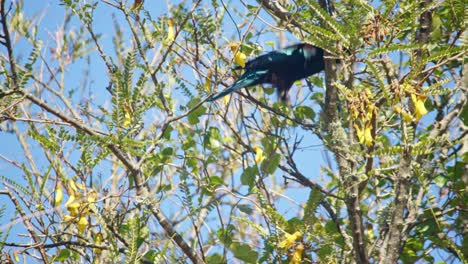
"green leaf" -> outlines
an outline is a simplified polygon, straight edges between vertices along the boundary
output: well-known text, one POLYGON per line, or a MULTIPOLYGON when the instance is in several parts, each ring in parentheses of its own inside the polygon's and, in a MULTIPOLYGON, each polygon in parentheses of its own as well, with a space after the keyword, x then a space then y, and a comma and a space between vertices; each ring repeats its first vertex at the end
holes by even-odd
POLYGON ((55 259, 53 260, 56 261, 65 261, 69 259, 71 255, 71 252, 67 249, 60 249, 55 259))
POLYGON ((237 205, 237 208, 242 212, 246 214, 251 215, 253 211, 253 209, 248 205, 244 204, 241 204, 237 205))
POLYGON ((164 139, 169 140, 170 140, 171 132, 175 129, 171 126, 168 126, 164 132, 163 137, 164 139))
POLYGON ((227 263, 225 259, 220 254, 214 253, 215 254, 206 257, 206 262, 209 264, 222 264, 227 263))
POLYGON ((250 187, 253 187, 254 185, 256 175, 258 175, 258 171, 257 167, 247 167, 243 172, 241 176, 241 183, 250 187))
POLYGON ((153 262, 155 261, 157 256, 158 256, 158 252, 155 250, 150 250, 144 254, 143 257, 144 259, 149 260, 153 262))
POLYGON ((165 148, 164 148, 161 153, 165 156, 169 156, 173 155, 174 151, 173 148, 169 147, 165 148))
MULTIPOLYGON (((207 108, 201 105, 200 106, 192 111, 188 116, 188 120, 191 125, 194 125, 199 123, 199 117, 206 113, 207 109, 207 108)), ((188 105, 190 109, 200 102, 200 99, 197 98, 192 100, 188 103, 188 105)))
POLYGON ((216 127, 210 127, 207 132, 204 138, 204 146, 207 148, 214 150, 219 149, 221 146, 221 135, 219 129, 216 127))
POLYGON ((319 256, 320 260, 324 261, 331 258, 333 254, 333 249, 331 245, 324 245, 318 249, 317 254, 319 256))
POLYGON ((441 175, 440 175, 436 177, 435 177, 433 181, 438 187, 443 188, 446 184, 448 180, 447 178, 441 175))
POLYGON ((297 231, 301 231, 304 230, 304 224, 303 220, 297 217, 293 217, 287 221, 287 225, 286 232, 293 234, 293 233, 297 231))
POLYGON ((304 220, 306 224, 311 225, 316 221, 316 216, 315 214, 319 205, 323 198, 323 194, 319 191, 315 189, 314 189, 310 192, 308 200, 305 207, 304 212, 303 220, 304 220))
POLYGON ((463 120, 463 124, 466 126, 468 126, 468 105, 465 105, 463 108, 463 109, 461 113, 460 118, 463 120))
POLYGON ((247 4, 247 8, 248 8, 250 12, 257 12, 255 11, 259 9, 259 7, 258 6, 248 5, 247 4))
POLYGON ((338 230, 337 231, 336 223, 335 223, 332 221, 327 221, 325 225, 325 229, 327 233, 332 234, 337 234, 338 230))
POLYGON ((300 119, 308 119, 313 120, 315 117, 315 113, 312 109, 312 108, 305 106, 298 106, 294 111, 295 116, 300 119))
POLYGON ((270 95, 274 93, 275 92, 275 88, 264 88, 263 90, 265 94, 270 95))
POLYGON ((277 153, 274 153, 269 159, 265 160, 262 164, 262 170, 269 174, 273 174, 275 172, 279 165, 281 160, 281 155, 277 153))
POLYGON ((236 228, 232 225, 228 225, 226 229, 222 228, 218 230, 217 231, 217 235, 220 242, 227 246, 229 246, 232 242, 232 231, 236 230, 234 229, 236 228))
POLYGON ((249 245, 245 244, 241 244, 237 242, 231 244, 230 249, 233 253, 235 257, 246 262, 247 263, 256 263, 256 262, 258 258, 258 253, 252 249, 249 245))
POLYGON ((209 179, 209 184, 215 187, 221 185, 226 185, 224 181, 221 177, 215 176, 211 176, 209 179))
POLYGON ((273 48, 275 48, 275 41, 267 41, 266 40, 265 45, 269 46, 273 48))
POLYGON ((163 192, 170 191, 172 189, 172 185, 170 184, 161 184, 163 185, 159 185, 157 189, 158 194, 159 192, 163 192))

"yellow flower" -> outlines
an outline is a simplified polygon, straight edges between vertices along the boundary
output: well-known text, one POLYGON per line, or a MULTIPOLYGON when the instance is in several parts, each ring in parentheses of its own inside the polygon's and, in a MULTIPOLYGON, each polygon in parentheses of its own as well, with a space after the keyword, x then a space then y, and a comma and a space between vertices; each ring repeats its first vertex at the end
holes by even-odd
POLYGON ((417 121, 423 116, 428 113, 427 109, 426 109, 424 104, 425 96, 415 95, 417 94, 411 94, 411 98, 414 105, 414 113, 417 121))
POLYGON ((71 216, 77 216, 79 211, 80 203, 74 201, 76 200, 76 199, 74 195, 70 195, 69 199, 68 200, 65 205, 66 205, 67 209, 69 212, 71 216))
POLYGON ((239 46, 239 42, 233 42, 229 45, 232 52, 236 52, 239 46))
POLYGON ((87 198, 88 203, 95 203, 97 199, 98 195, 97 194, 94 190, 92 190, 88 193, 87 198))
POLYGON ((407 113, 403 111, 401 114, 404 121, 408 123, 412 122, 413 118, 413 116, 412 115, 407 113))
POLYGON ((368 104, 367 106, 366 113, 366 120, 370 120, 372 119, 373 113, 376 107, 372 104, 368 104))
POLYGON ((293 234, 285 233, 285 239, 279 243, 278 247, 283 249, 286 250, 287 250, 293 246, 295 242, 296 241, 302 238, 302 234, 298 231, 297 231, 293 234))
POLYGON ((212 73, 213 72, 209 71, 206 77, 206 79, 204 85, 205 92, 210 93, 211 83, 212 73))
POLYGON ((75 183, 75 184, 77 188, 77 189, 84 190, 85 190, 85 186, 83 184, 76 182, 75 183))
POLYGON ((67 222, 74 221, 76 218, 70 215, 64 215, 64 221, 67 222))
POLYGON ((245 67, 246 59, 247 56, 243 53, 239 51, 235 54, 235 55, 234 59, 236 63, 242 67, 243 68, 245 67))
POLYGON ((298 244, 295 249, 294 253, 293 253, 291 258, 289 264, 298 264, 302 263, 302 258, 304 249, 304 245, 302 244, 298 244))
POLYGON ((230 46, 232 52, 236 52, 234 58, 235 63, 239 65, 243 68, 245 67, 246 60, 247 56, 239 50, 239 43, 232 43, 230 46))
POLYGON ((87 201, 87 206, 88 212, 97 213, 98 209, 95 204, 98 196, 96 192, 93 190, 88 194, 87 201))
POLYGON ((231 93, 230 95, 224 96, 222 99, 225 104, 228 104, 231 96, 231 93))
POLYGON ((68 179, 68 185, 70 186, 71 190, 71 195, 72 195, 76 194, 74 193, 77 192, 77 188, 74 180, 70 179, 69 181, 68 179))
POLYGON ((406 92, 410 93, 414 93, 415 91, 414 87, 410 84, 406 82, 401 85, 403 90, 406 92))
POLYGON ((265 158, 265 156, 263 154, 263 150, 260 146, 256 145, 253 148, 253 149, 255 153, 255 162, 258 163, 262 162, 265 158))
POLYGON ((402 112, 402 111, 401 107, 395 106, 394 105, 393 109, 396 114, 401 114, 402 112))
POLYGON ((409 114, 402 110, 401 107, 396 106, 395 105, 393 109, 396 114, 400 114, 405 122, 409 122, 408 123, 412 121, 413 119, 412 115, 409 114))
POLYGON ((132 119, 132 117, 133 111, 131 107, 130 107, 128 103, 124 103, 123 106, 124 116, 123 123, 123 127, 126 129, 131 125, 133 117, 132 119))
POLYGON ((355 127, 357 136, 359 140, 360 144, 365 144, 368 146, 370 146, 371 145, 373 140, 371 132, 372 127, 368 122, 368 125, 367 123, 363 129, 362 129, 355 124, 354 127, 355 127))
POLYGON ((368 125, 366 125, 364 132, 365 144, 368 146, 372 145, 372 142, 373 140, 371 131, 372 127, 369 123, 368 125))
POLYGON ((19 252, 15 250, 14 252, 13 250, 13 255, 16 262, 19 262, 20 260, 18 253, 19 252))
POLYGON ((61 183, 58 183, 55 189, 55 206, 59 205, 62 202, 63 196, 62 186, 61 183))
POLYGON ((135 0, 134 3, 130 9, 132 11, 141 9, 142 6, 144 2, 144 0, 135 0))
MULTIPOLYGON (((98 245, 102 244, 103 238, 103 237, 102 233, 99 233, 95 236, 94 241, 96 245, 98 245)), ((101 249, 97 248, 93 248, 93 250, 96 254, 100 254, 102 251, 101 249)))
POLYGON ((355 106, 351 105, 349 109, 350 111, 350 115, 352 119, 357 119, 359 115, 359 111, 358 110, 355 106))
POLYGON ((374 241, 373 240, 375 237, 374 232, 372 226, 373 225, 368 224, 367 229, 367 237, 370 241, 374 241))
POLYGON ((175 39, 175 34, 174 23, 173 19, 168 19, 167 21, 168 27, 168 31, 167 40, 171 42, 173 42, 175 39))
POLYGON ((86 228, 87 228, 89 223, 87 219, 85 218, 87 217, 81 217, 78 222, 77 225, 77 227, 80 233, 83 233, 86 228))

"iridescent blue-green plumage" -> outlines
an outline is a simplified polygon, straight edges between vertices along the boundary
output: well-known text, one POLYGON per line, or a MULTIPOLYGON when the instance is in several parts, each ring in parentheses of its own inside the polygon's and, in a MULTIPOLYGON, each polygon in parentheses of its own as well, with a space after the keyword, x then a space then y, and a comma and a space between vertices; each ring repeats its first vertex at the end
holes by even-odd
POLYGON ((271 84, 277 88, 280 99, 284 101, 288 101, 288 92, 295 81, 305 78, 321 71, 324 69, 323 49, 305 43, 301 43, 260 56, 248 62, 245 68, 245 73, 228 88, 212 97, 207 101, 213 101, 242 88, 260 84, 271 84))

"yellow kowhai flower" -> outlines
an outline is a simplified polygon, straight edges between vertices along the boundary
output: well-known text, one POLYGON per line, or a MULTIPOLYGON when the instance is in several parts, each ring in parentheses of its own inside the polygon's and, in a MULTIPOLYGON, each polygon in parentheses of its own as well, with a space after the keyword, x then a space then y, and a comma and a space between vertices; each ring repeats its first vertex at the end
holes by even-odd
POLYGON ((357 106, 351 105, 349 109, 350 113, 350 117, 353 119, 357 119, 359 115, 359 112, 357 108, 355 107, 357 106))
MULTIPOLYGON (((95 237, 94 240, 95 244, 99 245, 102 244, 103 238, 103 237, 102 233, 98 233, 95 237)), ((96 254, 100 254, 102 251, 102 249, 97 248, 93 248, 93 250, 96 254)))
POLYGON ((365 88, 364 90, 366 95, 367 95, 368 98, 372 98, 372 92, 369 88, 365 88))
POLYGON ((87 195, 87 206, 88 212, 96 213, 98 209, 97 208, 95 204, 98 197, 97 193, 93 190, 87 195))
POLYGON ((304 245, 301 243, 297 245, 293 254, 292 255, 291 260, 290 258, 289 264, 298 264, 302 263, 303 253, 304 249, 304 245))
POLYGON ((403 110, 402 111, 401 107, 397 106, 395 106, 394 105, 393 110, 396 114, 401 114, 403 110))
POLYGON ((61 183, 58 183, 56 187, 54 193, 55 191, 55 206, 59 205, 62 202, 63 196, 62 186, 61 183))
POLYGON ((13 255, 16 262, 19 262, 20 260, 18 253, 19 252, 15 250, 14 252, 13 250, 13 255))
POLYGON ((78 189, 77 188, 74 180, 70 179, 69 181, 68 179, 68 185, 70 188, 70 195, 75 195, 75 193, 76 193, 78 189))
POLYGON ((168 41, 173 42, 175 39, 175 34, 174 23, 173 19, 168 19, 167 22, 168 26, 168 30, 167 39, 168 41))
POLYGON ((87 202, 90 203, 95 203, 97 199, 98 195, 97 194, 94 190, 91 190, 87 195, 87 202))
POLYGON ((372 227, 374 227, 370 224, 368 224, 367 227, 367 239, 368 237, 369 241, 373 241, 375 237, 374 232, 372 227))
POLYGON ((296 241, 302 238, 302 233, 298 231, 292 234, 286 233, 285 234, 285 239, 279 243, 278 247, 283 249, 286 250, 287 250, 293 246, 295 242, 296 241))
POLYGON ((243 68, 245 67, 246 61, 247 56, 239 50, 239 43, 232 43, 230 47, 232 52, 236 52, 234 58, 235 63, 239 65, 243 68))
POLYGON ((265 159, 265 156, 263 154, 263 150, 260 146, 256 145, 253 148, 253 149, 255 153, 255 162, 258 163, 259 163, 265 159))
POLYGON ((233 94, 229 94, 231 95, 224 96, 222 99, 225 104, 228 104, 231 96, 233 94))
POLYGON ((82 184, 77 182, 75 182, 76 188, 82 190, 86 189, 84 188, 86 187, 82 184))
POLYGON ((365 144, 368 146, 370 146, 371 145, 373 140, 371 132, 372 127, 368 122, 363 129, 362 127, 362 129, 355 124, 354 127, 356 129, 356 133, 359 140, 360 144, 365 144))
POLYGON ((64 215, 64 221, 67 222, 71 222, 76 220, 76 217, 74 217, 70 215, 64 215))
POLYGON ((211 80, 212 76, 212 72, 210 71, 209 71, 206 77, 206 79, 204 85, 205 92, 210 93, 211 84, 212 84, 211 80))
POLYGON ((416 118, 417 121, 423 116, 427 114, 428 112, 426 108, 425 107, 424 102, 426 98, 426 96, 417 95, 415 94, 411 94, 411 98, 414 105, 414 114, 416 118))
POLYGON ((144 0, 135 0, 134 3, 130 9, 132 11, 141 9, 142 6, 144 2, 144 0))
POLYGON ((84 216, 80 218, 77 224, 77 227, 80 233, 83 233, 86 228, 88 227, 89 223, 87 219, 84 216))
POLYGON ((234 59, 236 63, 242 67, 243 68, 245 67, 246 61, 246 55, 243 53, 239 51, 235 54, 235 55, 234 59))
POLYGON ((371 120, 375 109, 376 108, 373 104, 369 104, 367 105, 366 114, 366 120, 371 120))
POLYGON ((404 91, 410 93, 414 93, 416 92, 413 86, 410 84, 406 82, 401 85, 401 86, 404 91))
POLYGON ((409 114, 402 110, 401 107, 396 106, 395 105, 393 109, 396 114, 400 114, 405 122, 409 122, 408 123, 412 121, 413 119, 412 115, 409 114))
POLYGON ((76 202, 76 198, 74 195, 70 195, 69 199, 68 200, 65 205, 66 205, 67 209, 69 212, 71 216, 77 216, 79 211, 80 205, 80 203, 76 202))
POLYGON ((126 129, 131 125, 133 117, 132 118, 133 111, 129 104, 128 103, 124 103, 123 106, 124 115, 123 122, 122 126, 126 129))

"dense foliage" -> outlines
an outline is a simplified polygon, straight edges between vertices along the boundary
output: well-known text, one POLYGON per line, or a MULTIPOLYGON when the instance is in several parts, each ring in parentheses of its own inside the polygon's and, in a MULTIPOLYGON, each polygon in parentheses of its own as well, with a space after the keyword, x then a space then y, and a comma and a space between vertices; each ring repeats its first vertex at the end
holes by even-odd
POLYGON ((466 184, 468 180, 467 102, 465 9, 463 1, 314 1, 310 0, 280 1, 172 1, 162 8, 163 1, 65 0, 48 4, 1 0, 0 117, 0 238, 1 262, 23 261, 79 263, 204 263, 366 263, 465 262, 468 255, 466 184), (309 43, 326 50, 325 72, 294 84, 289 107, 276 98, 273 88, 256 86, 213 102, 206 102, 209 96, 229 86, 242 72, 232 68, 260 54, 298 42, 309 43))

